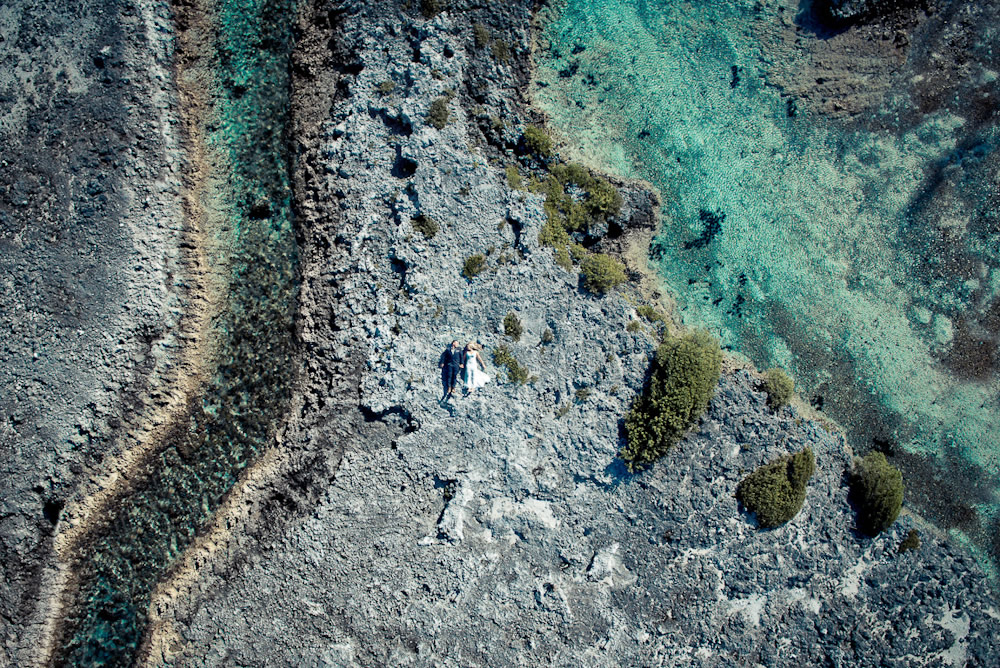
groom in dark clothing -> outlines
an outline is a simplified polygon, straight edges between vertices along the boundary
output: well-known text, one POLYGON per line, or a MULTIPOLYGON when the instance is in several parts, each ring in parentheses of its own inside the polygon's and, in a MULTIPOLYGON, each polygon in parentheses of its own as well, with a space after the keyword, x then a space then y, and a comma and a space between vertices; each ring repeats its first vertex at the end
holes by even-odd
POLYGON ((439 366, 442 370, 442 381, 444 388, 444 394, 442 401, 446 400, 452 396, 461 369, 464 365, 464 351, 460 346, 458 341, 454 340, 445 350, 440 357, 439 366))

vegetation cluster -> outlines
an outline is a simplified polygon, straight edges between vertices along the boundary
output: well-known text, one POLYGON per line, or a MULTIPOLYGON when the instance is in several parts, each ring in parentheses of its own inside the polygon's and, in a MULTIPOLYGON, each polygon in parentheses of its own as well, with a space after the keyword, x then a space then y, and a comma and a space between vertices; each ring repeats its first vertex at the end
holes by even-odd
POLYGON ((441 131, 450 121, 450 113, 449 109, 450 97, 446 95, 437 98, 433 100, 428 110, 427 119, 428 124, 441 131))
POLYGON ((420 232, 426 239, 432 239, 438 232, 440 227, 436 220, 423 214, 419 214, 410 221, 415 230, 420 232))
POLYGON ((705 411, 720 377, 722 356, 718 342, 702 329, 679 337, 667 336, 656 352, 647 386, 625 417, 627 443, 619 454, 631 472, 643 469, 668 452, 683 436, 687 430, 705 411))
POLYGON ((774 528, 791 520, 799 511, 804 503, 807 483, 815 471, 815 460, 811 449, 806 448, 796 454, 783 456, 761 466, 744 479, 737 488, 736 497, 747 510, 756 514, 760 528, 774 528))
POLYGON ((861 532, 870 536, 874 536, 891 526, 898 517, 902 504, 904 490, 901 472, 890 464, 883 453, 876 451, 871 451, 862 458, 855 460, 850 476, 850 497, 857 510, 858 516, 858 527, 861 532))
POLYGON ((768 400, 768 404, 773 410, 777 410, 788 404, 794 390, 794 382, 785 371, 779 368, 771 368, 765 372, 764 378, 762 386, 767 394, 768 400))
POLYGON ((494 349, 492 354, 494 363, 498 366, 502 366, 506 368, 508 377, 508 381, 515 384, 522 385, 528 381, 528 372, 514 356, 510 348, 506 345, 501 345, 494 349))
POLYGON ((522 324, 518 318, 513 312, 509 312, 505 317, 503 323, 505 335, 509 337, 515 342, 519 341, 523 330, 522 324))
POLYGON ((467 257, 464 262, 462 274, 465 278, 470 280, 482 272, 486 266, 486 256, 480 253, 467 257))

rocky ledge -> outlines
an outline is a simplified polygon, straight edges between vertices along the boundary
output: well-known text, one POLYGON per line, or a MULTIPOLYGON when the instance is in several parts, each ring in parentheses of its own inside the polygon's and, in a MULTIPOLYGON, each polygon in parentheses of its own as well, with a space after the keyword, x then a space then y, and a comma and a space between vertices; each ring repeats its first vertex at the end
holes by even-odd
MULTIPOLYGON (((754 371, 728 365, 705 418, 673 452, 645 473, 630 476, 617 458, 623 415, 640 389, 656 342, 650 325, 628 327, 651 294, 637 280, 602 298, 588 293, 537 239, 545 219, 542 196, 513 188, 505 172, 529 113, 521 96, 529 60, 530 3, 480 3, 429 16, 388 3, 333 4, 305 11, 299 59, 297 117, 303 142, 297 180, 304 263, 301 324, 304 355, 298 403, 280 446, 285 462, 264 484, 237 489, 232 506, 260 508, 213 540, 195 565, 194 585, 159 600, 149 661, 174 665, 512 666, 701 665, 990 665, 1000 624, 985 576, 961 549, 925 530, 921 549, 900 554, 897 547, 916 521, 907 515, 875 540, 857 535, 843 477, 851 455, 841 435, 791 408, 770 412, 754 371), (803 509, 788 525, 761 531, 733 498, 738 482, 757 465, 808 445, 818 462, 803 509), (475 394, 442 405, 437 356, 451 339, 482 341, 488 352, 506 344, 531 377, 526 384, 508 383, 505 371, 490 364, 491 383, 475 394), (447 103, 449 121, 438 130, 427 117, 437 99, 447 103), (470 279, 463 275, 464 260, 483 253, 486 270, 470 279), (503 319, 512 312, 523 326, 519 341, 504 335, 503 319), (436 220, 435 234, 418 222, 436 220)), ((655 200, 638 186, 621 185, 627 201, 617 225, 627 233, 595 246, 629 255, 630 242, 642 247, 655 200)))

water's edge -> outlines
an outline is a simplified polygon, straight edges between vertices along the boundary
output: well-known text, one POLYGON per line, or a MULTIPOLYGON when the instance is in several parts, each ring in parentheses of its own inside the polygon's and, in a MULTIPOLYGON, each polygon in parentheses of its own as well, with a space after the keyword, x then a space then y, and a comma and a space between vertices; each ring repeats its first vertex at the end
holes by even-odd
POLYGON ((211 270, 223 274, 229 294, 206 335, 215 344, 202 395, 194 397, 173 417, 165 438, 147 453, 132 478, 104 499, 103 506, 73 544, 70 584, 62 599, 66 612, 56 649, 55 665, 131 665, 146 623, 148 603, 154 586, 218 506, 241 473, 273 440, 275 427, 289 405, 294 369, 294 320, 297 286, 297 250, 292 223, 292 204, 287 147, 289 82, 288 75, 295 7, 289 0, 262 0, 251 6, 234 2, 174 6, 178 38, 176 79, 183 103, 180 113, 188 128, 189 173, 186 214, 203 214, 204 231, 211 270))

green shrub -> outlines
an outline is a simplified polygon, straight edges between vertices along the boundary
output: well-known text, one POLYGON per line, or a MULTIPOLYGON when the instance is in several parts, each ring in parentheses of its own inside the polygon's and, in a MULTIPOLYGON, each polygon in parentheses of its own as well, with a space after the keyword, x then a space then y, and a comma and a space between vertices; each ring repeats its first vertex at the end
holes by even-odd
POLYGON ((807 448, 793 455, 782 456, 758 468, 741 482, 737 488, 736 497, 748 511, 755 513, 761 528, 772 528, 788 522, 798 513, 804 503, 807 483, 816 468, 812 449, 807 448))
POLYGON ((599 176, 595 176, 585 167, 577 163, 561 163, 552 167, 552 173, 563 188, 570 183, 574 184, 584 191, 585 197, 583 207, 588 214, 595 217, 599 216, 614 215, 619 212, 623 203, 623 199, 617 188, 605 179, 599 176))
POLYGON ((531 153, 544 158, 550 157, 552 152, 552 142, 551 137, 542 129, 534 126, 530 126, 524 129, 524 139, 526 147, 531 153))
POLYGON ((552 247, 557 249, 561 248, 566 249, 569 239, 568 233, 558 220, 549 217, 543 225, 539 232, 538 239, 539 244, 552 247))
POLYGON ((555 261, 558 266, 569 272, 573 270, 573 264, 567 249, 563 247, 557 249, 555 255, 555 261))
POLYGON ((589 219, 583 205, 572 198, 564 189, 555 178, 550 175, 543 183, 544 190, 546 197, 543 207, 548 220, 568 231, 575 231, 585 229, 589 223, 589 219))
POLYGON ((641 323, 637 320, 631 320, 626 327, 627 332, 638 332, 643 330, 641 323))
POLYGON ((396 86, 395 81, 387 80, 380 83, 377 87, 377 91, 382 97, 391 93, 395 90, 396 86))
POLYGON ((668 336, 658 348, 650 373, 649 383, 625 417, 627 443, 619 455, 632 472, 646 467, 663 455, 681 439, 686 431, 705 411, 720 377, 722 356, 718 342, 702 329, 679 337, 668 336))
POLYGON ((898 553, 902 554, 908 551, 920 549, 921 543, 919 530, 914 529, 910 529, 905 539, 903 539, 898 547, 898 553))
POLYGON ((619 261, 606 254, 592 254, 585 258, 581 264, 584 286, 588 291, 598 294, 602 294, 624 282, 626 279, 624 267, 619 261))
POLYGON ((900 471, 889 463, 882 452, 872 451, 860 459, 856 459, 850 478, 850 496, 858 511, 858 528, 865 534, 873 536, 883 531, 893 524, 898 517, 902 504, 904 487, 900 471))
POLYGON ((523 186, 522 178, 516 166, 512 164, 508 164, 505 169, 508 185, 513 189, 520 190, 523 186))
POLYGON ((524 384, 528 379, 528 374, 526 370, 513 355, 509 347, 505 345, 501 345, 493 351, 493 361, 498 366, 502 366, 506 368, 509 382, 517 384, 524 384))
POLYGON ((593 178, 589 170, 579 163, 572 162, 570 163, 561 163, 554 165, 551 169, 551 173, 560 183, 563 187, 571 183, 576 185, 585 191, 592 185, 593 178))
POLYGON ((426 19, 430 19, 445 10, 447 5, 446 0, 420 0, 420 9, 422 16, 426 19))
POLYGON ((432 218, 423 214, 419 214, 419 215, 411 219, 411 223, 414 229, 420 232, 425 238, 430 239, 434 237, 438 232, 440 228, 438 223, 432 218))
POLYGON ((551 329, 546 328, 541 335, 540 342, 544 344, 549 344, 554 342, 555 338, 553 333, 551 329))
POLYGON ((575 390, 575 394, 576 400, 580 403, 584 402, 591 396, 592 392, 591 388, 583 387, 575 390))
POLYGON ((785 371, 779 368, 773 368, 766 371, 762 386, 767 394, 769 406, 774 410, 778 410, 788 403, 792 395, 794 388, 794 382, 785 371))
POLYGON ((473 24, 473 34, 474 44, 477 49, 482 48, 487 45, 492 41, 492 36, 490 30, 484 25, 478 22, 473 24))
POLYGON ((658 311, 654 307, 647 305, 641 305, 636 307, 636 311, 639 316, 651 323, 659 322, 664 323, 666 322, 665 316, 658 311))
POLYGON ((484 270, 486 265, 486 257, 482 254, 474 254, 466 259, 464 263, 462 274, 464 277, 470 280, 484 270))
POLYGON ((447 95, 435 99, 431 104, 427 116, 428 123, 437 129, 441 130, 447 125, 450 119, 449 105, 450 99, 447 95))
POLYGON ((510 49, 508 44, 502 40, 496 40, 493 44, 492 51, 494 59, 501 63, 507 63, 510 58, 510 49))
POLYGON ((594 216, 616 215, 620 210, 623 204, 623 198, 617 189, 609 182, 602 178, 595 178, 586 190, 586 195, 585 205, 589 213, 594 216))
POLYGON ((511 338, 516 342, 519 341, 523 330, 521 322, 513 312, 509 312, 505 317, 503 322, 505 335, 511 338))

